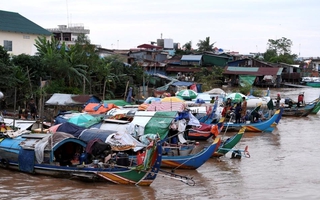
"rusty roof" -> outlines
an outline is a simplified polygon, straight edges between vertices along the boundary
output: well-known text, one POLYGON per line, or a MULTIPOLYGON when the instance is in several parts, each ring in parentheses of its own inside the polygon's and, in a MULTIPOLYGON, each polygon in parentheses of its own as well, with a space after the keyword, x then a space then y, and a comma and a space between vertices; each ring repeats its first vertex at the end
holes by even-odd
POLYGON ((177 72, 197 72, 201 70, 201 68, 197 67, 182 67, 178 66, 180 67, 174 66, 167 66, 166 71, 177 72))
POLYGON ((152 49, 162 49, 162 47, 161 46, 157 46, 150 44, 144 44, 137 46, 137 48, 141 48, 152 49))
POLYGON ((98 99, 100 99, 95 96, 93 95, 73 95, 71 98, 75 101, 80 103, 83 104, 87 102, 91 97, 96 97, 98 99))

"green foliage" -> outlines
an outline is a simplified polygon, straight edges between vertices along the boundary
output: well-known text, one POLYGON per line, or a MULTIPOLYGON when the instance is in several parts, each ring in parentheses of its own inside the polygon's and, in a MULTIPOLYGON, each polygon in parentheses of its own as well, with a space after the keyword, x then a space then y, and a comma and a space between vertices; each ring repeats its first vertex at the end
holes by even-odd
POLYGON ((71 87, 66 86, 64 80, 60 79, 61 80, 57 79, 56 80, 52 80, 48 82, 48 84, 44 87, 44 91, 48 94, 60 93, 73 94, 81 94, 82 90, 81 89, 83 88, 71 87))
POLYGON ((243 85, 245 86, 239 87, 239 92, 245 95, 249 94, 252 87, 251 85, 247 84, 243 85))
POLYGON ((0 64, 9 65, 10 65, 10 57, 6 50, 3 48, 4 47, 0 45, 0 64))
POLYGON ((0 90, 8 95, 8 92, 10 92, 14 91, 14 87, 18 84, 16 84, 19 80, 15 78, 14 73, 14 67, 12 66, 12 62, 10 61, 10 57, 6 50, 1 46, 0 47, 0 90))
POLYGON ((192 47, 192 41, 190 41, 186 43, 182 46, 182 49, 176 49, 175 55, 181 55, 179 56, 183 55, 187 55, 191 54, 193 50, 192 47))
POLYGON ((215 43, 210 44, 210 37, 206 37, 206 39, 204 40, 199 40, 198 44, 197 42, 198 50, 199 51, 201 52, 206 51, 213 51, 213 47, 215 43))
POLYGON ((289 64, 293 64, 295 59, 297 58, 297 55, 295 54, 291 54, 291 50, 292 42, 291 40, 284 37, 281 38, 276 40, 270 39, 268 41, 268 46, 269 46, 267 50, 264 54, 264 60, 269 62, 276 63, 280 63, 280 62, 289 64))
POLYGON ((222 84, 223 74, 223 68, 215 66, 210 69, 209 71, 207 68, 202 68, 201 71, 194 74, 196 82, 202 83, 202 91, 209 90, 215 87, 220 87, 222 84))

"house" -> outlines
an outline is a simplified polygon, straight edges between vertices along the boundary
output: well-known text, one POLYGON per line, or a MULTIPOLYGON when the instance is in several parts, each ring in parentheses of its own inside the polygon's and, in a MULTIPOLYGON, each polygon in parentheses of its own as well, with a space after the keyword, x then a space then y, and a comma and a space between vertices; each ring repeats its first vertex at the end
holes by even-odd
POLYGON ((167 63, 166 70, 166 74, 169 76, 173 76, 182 81, 193 81, 193 73, 198 72, 201 70, 202 60, 202 55, 182 55, 181 57, 179 56, 175 56, 165 62, 167 63))
POLYGON ((232 86, 240 84, 241 85, 249 84, 250 85, 273 87, 280 87, 280 83, 282 82, 281 77, 281 75, 283 68, 271 67, 244 67, 226 66, 224 69, 223 75, 228 79, 228 83, 232 86))
POLYGON ((311 70, 309 71, 311 71, 311 75, 309 76, 318 77, 319 77, 320 73, 320 59, 319 57, 317 58, 312 58, 308 65, 311 70))
POLYGON ((285 82, 296 83, 300 83, 302 75, 301 73, 301 69, 299 65, 295 65, 283 63, 276 63, 278 64, 274 64, 278 67, 282 67, 283 69, 281 76, 283 81, 285 82))
POLYGON ((202 64, 202 55, 183 55, 180 61, 180 64, 185 66, 188 65, 192 65, 201 66, 202 64))
POLYGON ((74 45, 79 35, 83 34, 84 35, 90 34, 90 30, 89 29, 85 29, 83 25, 81 24, 69 24, 68 26, 66 25, 58 25, 58 28, 48 28, 47 30, 51 32, 56 40, 63 42, 68 46, 70 45, 74 45))
POLYGON ((228 62, 228 66, 232 66, 247 67, 278 67, 273 63, 271 63, 267 62, 252 58, 248 57, 250 58, 246 58, 237 60, 230 61, 228 62))
POLYGON ((38 51, 35 46, 35 40, 39 37, 44 36, 49 40, 52 34, 47 30, 43 28, 35 23, 24 17, 18 13, 0 10, 0 45, 4 47, 7 52, 12 55, 18 55, 22 54, 33 55, 38 51))
POLYGON ((138 48, 150 50, 159 50, 163 49, 163 47, 154 45, 152 44, 143 44, 136 47, 138 48))
POLYGON ((230 56, 226 54, 220 54, 204 53, 202 57, 203 63, 202 65, 205 66, 214 66, 225 67, 229 61, 231 61, 233 59, 232 56, 230 56))

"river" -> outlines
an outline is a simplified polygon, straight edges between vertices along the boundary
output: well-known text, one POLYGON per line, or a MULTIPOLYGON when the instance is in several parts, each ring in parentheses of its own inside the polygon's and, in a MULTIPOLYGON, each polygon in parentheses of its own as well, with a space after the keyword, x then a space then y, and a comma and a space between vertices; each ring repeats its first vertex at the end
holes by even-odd
MULTIPOLYGON (((245 133, 243 138, 236 147, 242 149, 248 145, 251 158, 231 159, 230 153, 219 159, 211 159, 197 170, 175 170, 177 174, 192 176, 195 181, 196 186, 189 186, 177 180, 159 175, 150 187, 144 187, 117 185, 105 183, 90 183, 73 180, 53 178, 44 176, 37 176, 0 169, 0 199, 139 199, 221 199, 232 200, 236 199, 255 200, 277 199, 282 200, 320 199, 320 169, 319 165, 320 139, 320 113, 301 118, 283 117, 275 130, 271 133, 245 133)), ((279 91, 282 97, 290 97, 295 100, 300 92, 304 92, 306 102, 311 101, 320 96, 320 89, 314 88, 281 88, 279 89, 271 89, 271 96, 275 96, 279 91)), ((234 133, 227 133, 228 137, 234 133)))

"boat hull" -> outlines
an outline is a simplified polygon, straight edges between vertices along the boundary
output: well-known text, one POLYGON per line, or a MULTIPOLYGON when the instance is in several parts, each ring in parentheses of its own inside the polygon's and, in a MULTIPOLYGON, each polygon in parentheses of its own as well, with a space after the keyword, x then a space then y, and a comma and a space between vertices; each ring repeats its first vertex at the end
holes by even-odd
POLYGON ((312 110, 310 114, 317 114, 319 112, 320 108, 320 100, 318 99, 317 98, 317 103, 313 109, 312 110))
POLYGON ((233 136, 229 138, 225 141, 221 143, 217 150, 213 153, 212 157, 218 157, 222 156, 226 154, 234 148, 240 141, 243 136, 244 133, 246 129, 246 127, 242 127, 244 128, 240 129, 238 133, 233 136))
POLYGON ((216 138, 208 147, 204 147, 201 151, 195 154, 191 154, 186 156, 173 156, 163 155, 162 158, 161 167, 164 168, 185 169, 196 169, 202 166, 212 155, 217 147, 218 144, 220 140, 220 138, 216 138))
POLYGON ((280 108, 279 110, 277 110, 271 118, 265 121, 252 123, 249 124, 245 123, 232 123, 228 122, 224 123, 224 129, 222 130, 233 131, 241 131, 239 130, 243 127, 246 127, 246 131, 251 132, 272 132, 274 129, 276 124, 278 124, 281 118, 282 113, 280 108))
POLYGON ((61 150, 69 151, 71 149, 86 148, 86 143, 76 138, 68 138, 62 140, 51 148, 48 148, 43 151, 43 161, 39 162, 36 154, 39 153, 35 148, 31 148, 39 141, 39 137, 37 136, 26 138, 20 136, 16 138, 6 138, 0 139, 0 167, 12 170, 17 170, 26 173, 44 175, 62 178, 75 178, 83 180, 102 181, 109 182, 117 184, 149 186, 155 179, 161 164, 162 154, 162 142, 155 142, 153 146, 150 146, 146 153, 147 161, 139 165, 120 165, 115 162, 113 162, 106 164, 80 163, 80 161, 69 163, 71 164, 62 164, 56 161, 57 152, 61 150), (70 149, 66 149, 68 146, 70 149))
POLYGON ((312 111, 317 104, 318 106, 318 102, 314 102, 311 104, 309 104, 305 106, 301 107, 284 108, 283 114, 281 115, 285 116, 300 117, 305 117, 309 115, 312 111))
POLYGON ((320 86, 320 82, 306 82, 305 84, 308 86, 312 87, 316 87, 319 88, 320 86))

